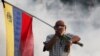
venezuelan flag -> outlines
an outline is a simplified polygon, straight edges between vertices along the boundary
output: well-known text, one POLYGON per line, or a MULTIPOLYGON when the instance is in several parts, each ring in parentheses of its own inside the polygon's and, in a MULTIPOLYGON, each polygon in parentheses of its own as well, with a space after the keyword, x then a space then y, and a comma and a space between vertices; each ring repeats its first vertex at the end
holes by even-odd
POLYGON ((14 6, 13 6, 10 4, 6 2, 4 3, 5 5, 4 11, 5 13, 5 20, 6 24, 5 22, 6 26, 6 56, 33 56, 34 55, 33 52, 34 52, 33 49, 34 48, 33 43, 32 27, 32 16, 31 15, 27 13, 22 10, 21 10, 18 8, 14 6))

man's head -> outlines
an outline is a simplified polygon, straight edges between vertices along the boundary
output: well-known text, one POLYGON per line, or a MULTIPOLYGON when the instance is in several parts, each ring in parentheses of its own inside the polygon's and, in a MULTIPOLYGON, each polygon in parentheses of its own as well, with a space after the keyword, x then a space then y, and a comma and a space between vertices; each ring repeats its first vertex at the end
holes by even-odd
POLYGON ((55 27, 55 29, 58 28, 62 27, 66 29, 66 26, 64 22, 65 21, 59 20, 55 23, 54 29, 55 27))
POLYGON ((65 30, 66 30, 66 26, 64 22, 65 21, 59 20, 55 23, 55 24, 54 28, 56 32, 56 33, 60 34, 64 34, 65 30))

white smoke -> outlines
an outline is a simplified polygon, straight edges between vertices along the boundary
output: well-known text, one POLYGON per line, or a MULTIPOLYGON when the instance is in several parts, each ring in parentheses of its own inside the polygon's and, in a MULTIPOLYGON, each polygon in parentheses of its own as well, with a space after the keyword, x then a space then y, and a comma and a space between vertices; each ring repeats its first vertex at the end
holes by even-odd
POLYGON ((0 56, 6 56, 6 43, 5 38, 6 40, 5 35, 5 27, 4 24, 5 26, 4 19, 3 7, 0 0, 0 56))
MULTIPOLYGON (((60 2, 60 0, 25 0, 27 1, 23 0, 18 1, 16 0, 7 0, 7 1, 16 6, 30 13, 31 14, 36 16, 47 22, 53 26, 56 21, 60 19, 64 20, 68 28, 67 31, 72 33, 75 34, 79 35, 81 38, 81 42, 84 43, 84 47, 82 47, 82 48, 77 45, 73 45, 71 50, 71 56, 99 56, 100 48, 98 47, 100 47, 99 43, 100 37, 99 39, 100 35, 100 22, 99 24, 100 18, 99 19, 100 15, 100 9, 99 5, 92 8, 93 7, 88 7, 88 9, 83 7, 81 7, 83 6, 77 3, 75 3, 72 5, 66 4, 66 5, 60 2)), ((43 43, 45 40, 47 35, 50 34, 54 33, 54 30, 50 27, 43 23, 33 17, 33 25, 34 41, 35 46, 34 51, 35 51, 34 55, 37 56, 49 56, 48 52, 43 52, 43 43)), ((1 36, 2 38, 4 37, 2 36, 1 36)))

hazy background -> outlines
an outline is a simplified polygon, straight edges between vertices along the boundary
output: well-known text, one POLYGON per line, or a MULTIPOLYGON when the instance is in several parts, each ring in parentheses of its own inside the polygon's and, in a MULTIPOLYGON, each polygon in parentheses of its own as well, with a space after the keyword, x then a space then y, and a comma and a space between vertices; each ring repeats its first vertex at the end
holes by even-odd
MULTIPOLYGON (((100 39, 100 21, 99 23, 100 19, 100 4, 99 6, 100 1, 98 0, 19 0, 21 1, 15 0, 5 0, 12 4, 26 11, 27 12, 28 12, 33 15, 34 15, 47 22, 53 26, 56 21, 60 19, 64 20, 67 26, 67 31, 74 34, 79 35, 81 37, 81 41, 80 42, 84 43, 84 47, 82 47, 82 48, 76 45, 73 45, 71 50, 71 56, 100 56, 100 43, 99 45, 100 39)), ((34 54, 36 56, 48 56, 48 52, 44 52, 42 51, 43 49, 43 43, 45 40, 47 35, 50 34, 54 33, 54 30, 50 27, 39 21, 33 17, 33 30, 34 34, 33 32, 34 38, 34 47, 35 45, 34 50, 35 51, 34 54)), ((0 1, 0 56, 6 56, 6 44, 5 42, 6 40, 5 35, 6 37, 5 31, 6 33, 5 28, 4 15, 2 5, 0 1)))

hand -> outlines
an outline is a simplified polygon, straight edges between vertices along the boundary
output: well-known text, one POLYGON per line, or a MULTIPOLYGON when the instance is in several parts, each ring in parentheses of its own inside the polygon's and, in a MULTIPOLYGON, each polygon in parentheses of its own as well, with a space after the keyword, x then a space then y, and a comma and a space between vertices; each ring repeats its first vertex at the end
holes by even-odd
POLYGON ((74 43, 80 41, 80 37, 76 35, 74 36, 73 36, 71 40, 73 44, 74 43))

